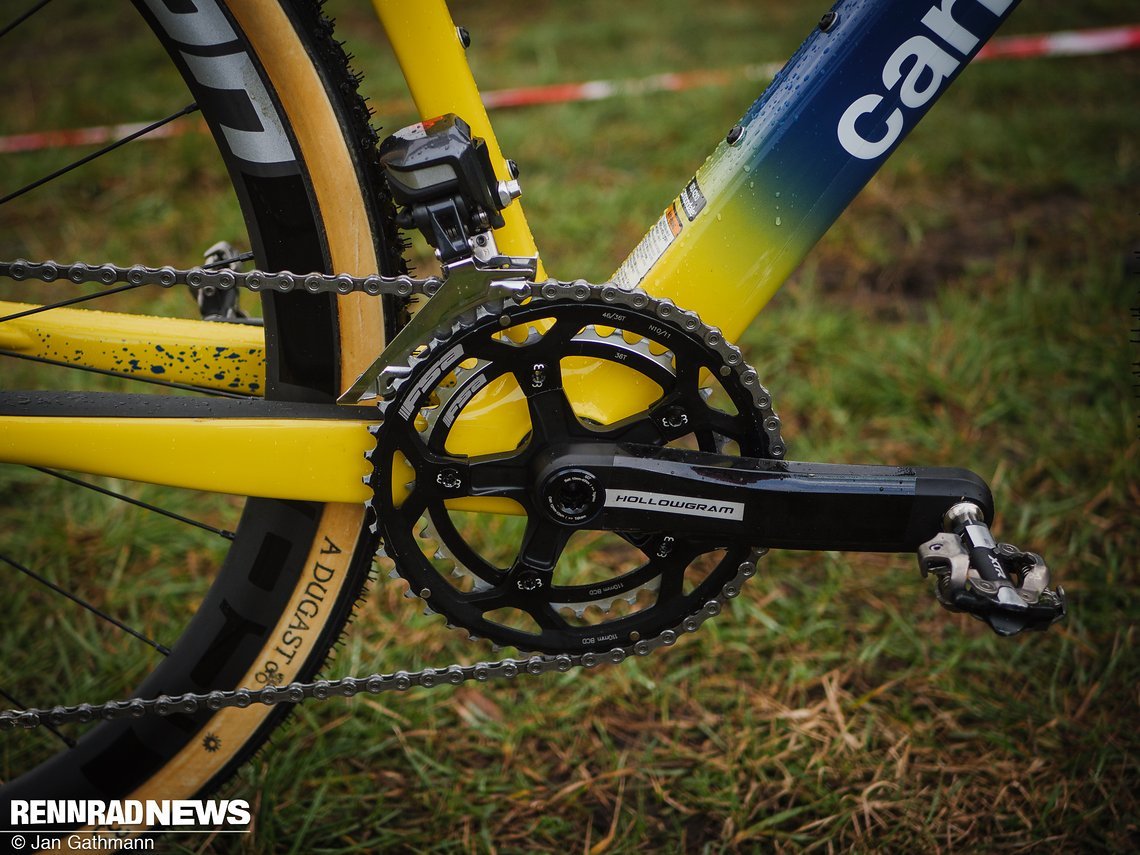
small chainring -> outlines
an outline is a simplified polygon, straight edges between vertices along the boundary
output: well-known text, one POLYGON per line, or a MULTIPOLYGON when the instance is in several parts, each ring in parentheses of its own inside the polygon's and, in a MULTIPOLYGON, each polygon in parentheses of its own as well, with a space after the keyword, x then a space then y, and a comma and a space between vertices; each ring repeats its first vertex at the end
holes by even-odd
POLYGON ((385 554, 427 608, 476 637, 521 650, 575 654, 653 638, 696 613, 727 584, 753 552, 752 545, 687 536, 677 531, 630 534, 577 530, 540 512, 535 473, 562 449, 598 443, 673 445, 726 454, 779 458, 785 451, 770 397, 735 348, 690 313, 640 292, 586 284, 549 282, 527 294, 481 308, 426 345, 396 374, 373 449, 372 503, 385 554), (589 390, 594 383, 616 381, 632 391, 618 414, 596 410, 589 390), (488 432, 487 417, 519 428, 488 432), (478 452, 468 457, 451 450, 458 445, 478 452), (491 504, 496 513, 466 511, 491 504))

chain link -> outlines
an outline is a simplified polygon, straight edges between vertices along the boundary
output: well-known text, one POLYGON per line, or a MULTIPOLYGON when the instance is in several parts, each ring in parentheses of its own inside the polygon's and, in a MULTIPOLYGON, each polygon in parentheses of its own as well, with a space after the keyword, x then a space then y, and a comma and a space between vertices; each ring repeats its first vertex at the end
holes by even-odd
POLYGON ((212 270, 203 268, 179 269, 167 266, 155 268, 138 265, 123 267, 112 264, 90 265, 84 263, 60 264, 53 261, 35 262, 20 259, 10 262, 0 262, 0 276, 17 281, 41 281, 49 283, 64 279, 74 284, 129 285, 156 285, 166 288, 183 285, 196 289, 211 289, 222 291, 240 288, 255 292, 268 291, 287 293, 295 291, 314 293, 388 295, 404 297, 415 295, 433 296, 444 281, 436 277, 417 279, 405 275, 397 276, 371 275, 361 277, 344 274, 333 275, 320 273, 298 274, 287 271, 271 273, 256 271, 241 272, 226 269, 212 270))
MULTIPOLYGON (((673 646, 682 635, 696 632, 705 621, 719 614, 757 571, 757 562, 767 550, 754 547, 729 582, 697 611, 656 636, 601 653, 543 654, 460 665, 295 683, 284 685, 134 699, 0 712, 0 730, 28 729, 49 725, 195 713, 261 704, 266 706, 334 698, 476 682, 488 682, 620 663, 628 658, 648 655, 661 648, 673 646)), ((196 288, 267 290, 287 293, 296 290, 320 293, 410 296, 418 293, 430 297, 444 284, 439 278, 417 279, 406 276, 366 276, 249 272, 163 267, 69 264, 20 260, 0 263, 0 277, 51 282, 62 279, 75 283, 157 285, 168 288, 181 284, 196 288)), ((775 439, 774 456, 783 456, 778 417, 772 413, 770 396, 741 358, 739 350, 725 341, 716 329, 704 326, 694 314, 640 292, 605 286, 549 281, 536 288, 545 299, 567 298, 578 301, 595 295, 608 302, 654 312, 660 320, 677 324, 690 333, 698 331, 707 346, 720 354, 728 371, 736 371, 767 419, 766 428, 775 439)))

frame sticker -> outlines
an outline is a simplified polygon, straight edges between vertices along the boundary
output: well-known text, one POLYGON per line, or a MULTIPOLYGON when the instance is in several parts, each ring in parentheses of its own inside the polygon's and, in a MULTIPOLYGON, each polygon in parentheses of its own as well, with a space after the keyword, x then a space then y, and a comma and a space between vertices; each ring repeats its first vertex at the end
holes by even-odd
POLYGON ((723 519, 744 520, 744 504, 740 502, 706 500, 693 497, 670 495, 636 490, 606 489, 605 507, 635 507, 643 510, 723 519))
POLYGON ((690 222, 694 221, 697 216, 707 205, 707 200, 700 188, 695 176, 681 192, 679 199, 681 206, 690 222))
POLYGON ((675 204, 671 203, 667 209, 622 264, 611 280, 621 289, 631 289, 637 286, 673 242, 681 231, 682 223, 675 210, 675 204))

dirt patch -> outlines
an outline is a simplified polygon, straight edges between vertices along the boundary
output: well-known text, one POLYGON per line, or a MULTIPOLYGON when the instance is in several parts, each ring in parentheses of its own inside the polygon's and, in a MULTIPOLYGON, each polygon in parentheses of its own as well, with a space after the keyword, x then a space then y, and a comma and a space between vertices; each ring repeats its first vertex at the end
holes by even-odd
POLYGON ((983 292, 1026 278, 1032 266, 1071 264, 1083 224, 1090 221, 1091 203, 1068 191, 1060 190, 1046 194, 1016 193, 1000 195, 963 186, 944 188, 934 197, 928 188, 909 188, 887 180, 869 185, 816 248, 794 279, 811 279, 822 294, 857 301, 879 315, 909 316, 941 289, 956 286, 983 292))

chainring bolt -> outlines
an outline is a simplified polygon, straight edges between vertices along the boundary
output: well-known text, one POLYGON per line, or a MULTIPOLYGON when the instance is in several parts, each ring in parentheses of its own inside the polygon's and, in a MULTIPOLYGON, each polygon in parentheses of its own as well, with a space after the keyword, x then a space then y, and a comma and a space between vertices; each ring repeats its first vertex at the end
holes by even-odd
POLYGON ((453 491, 458 490, 462 485, 462 480, 460 474, 456 469, 450 468, 445 468, 438 473, 436 477, 436 483, 442 488, 446 490, 453 491))

